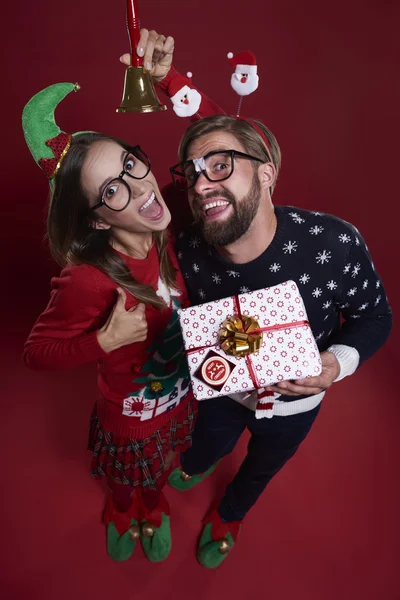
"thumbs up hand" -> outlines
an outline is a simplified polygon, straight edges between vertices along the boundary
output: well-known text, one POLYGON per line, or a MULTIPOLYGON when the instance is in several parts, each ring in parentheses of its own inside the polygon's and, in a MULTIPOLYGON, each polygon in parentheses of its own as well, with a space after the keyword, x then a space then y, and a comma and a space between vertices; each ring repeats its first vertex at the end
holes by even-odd
POLYGON ((129 344, 145 341, 147 337, 147 322, 145 313, 146 305, 141 303, 129 309, 125 309, 126 301, 126 292, 121 288, 117 288, 118 298, 106 323, 97 333, 97 340, 104 351, 108 353, 116 349, 129 344))

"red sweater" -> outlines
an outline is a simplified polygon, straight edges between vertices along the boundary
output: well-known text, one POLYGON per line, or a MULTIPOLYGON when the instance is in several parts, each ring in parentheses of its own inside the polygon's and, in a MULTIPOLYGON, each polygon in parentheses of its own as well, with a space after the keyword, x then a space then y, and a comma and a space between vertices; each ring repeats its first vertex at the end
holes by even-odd
MULTIPOLYGON (((177 287, 181 295, 170 302, 170 307, 162 310, 147 306, 148 337, 146 341, 124 346, 108 354, 104 352, 97 342, 97 332, 106 321, 117 299, 116 284, 104 274, 94 267, 83 265, 64 269, 58 277, 51 279, 52 290, 49 304, 37 321, 26 343, 24 353, 25 364, 32 369, 53 369, 76 366, 96 359, 98 366, 98 386, 101 394, 97 405, 99 418, 103 428, 123 437, 140 438, 150 435, 172 418, 192 396, 176 310, 178 300, 183 307, 189 303, 182 276, 178 271, 177 287)), ((121 254, 136 280, 160 290, 158 257, 154 244, 146 260, 138 260, 121 254)), ((185 222, 191 220, 186 193, 169 185, 161 191, 176 219, 185 222)), ((203 94, 199 112, 190 120, 225 112, 203 94)), ((169 73, 157 87, 168 94, 169 84, 180 74, 172 67, 169 73)), ((127 310, 138 302, 128 293, 127 310)), ((169 250, 174 266, 179 268, 170 243, 169 250)), ((182 123, 182 134, 187 124, 186 118, 182 123)))
MULTIPOLYGON (((48 306, 38 319, 25 345, 24 354, 25 365, 34 369, 55 369, 75 366, 97 359, 98 369, 98 386, 101 394, 98 404, 98 415, 103 428, 123 437, 140 438, 150 435, 173 417, 192 396, 176 311, 179 305, 188 305, 187 295, 182 277, 178 270, 176 290, 172 292, 169 302, 170 306, 162 310, 147 305, 148 337, 146 341, 130 344, 108 353, 104 352, 97 341, 97 332, 106 321, 117 299, 116 284, 107 276, 96 268, 86 265, 67 267, 51 281, 52 292, 48 306), (159 386, 153 382, 160 382, 163 388, 158 391, 159 386)), ((169 294, 161 281, 157 251, 154 243, 146 260, 136 259, 120 254, 136 280, 151 286, 162 294, 169 294)), ((127 310, 138 303, 135 298, 127 293, 127 310)), ((170 243, 168 250, 174 265, 179 268, 170 243)))

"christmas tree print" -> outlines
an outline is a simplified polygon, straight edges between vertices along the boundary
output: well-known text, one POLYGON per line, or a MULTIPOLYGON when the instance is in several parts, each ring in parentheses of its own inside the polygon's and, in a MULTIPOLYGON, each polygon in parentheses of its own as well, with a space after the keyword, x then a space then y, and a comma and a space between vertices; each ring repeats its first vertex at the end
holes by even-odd
POLYGON ((153 399, 174 392, 178 395, 177 383, 181 379, 188 379, 188 369, 186 359, 183 348, 183 342, 177 310, 180 308, 180 302, 174 298, 172 300, 173 310, 171 318, 164 332, 148 350, 150 357, 142 369, 143 375, 133 380, 134 383, 142 383, 147 384, 142 395, 140 394, 143 399, 153 399))

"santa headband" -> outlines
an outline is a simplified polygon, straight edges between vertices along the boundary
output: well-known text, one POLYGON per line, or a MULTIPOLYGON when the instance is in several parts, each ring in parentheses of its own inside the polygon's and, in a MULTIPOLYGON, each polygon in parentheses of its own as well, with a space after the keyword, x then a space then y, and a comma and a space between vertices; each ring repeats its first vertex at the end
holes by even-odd
MULTIPOLYGON (((264 142, 271 155, 271 148, 270 143, 264 131, 252 120, 248 118, 239 116, 244 96, 251 95, 258 87, 259 78, 257 72, 256 56, 251 51, 242 51, 234 56, 232 52, 227 53, 230 64, 235 69, 231 77, 231 87, 240 97, 239 104, 234 118, 247 122, 256 130, 264 142)), ((200 109, 202 98, 201 94, 192 86, 192 73, 187 73, 186 77, 179 75, 171 80, 168 89, 169 94, 175 113, 180 117, 191 117, 195 115, 201 119, 200 109)))
POLYGON ((242 51, 234 56, 232 52, 228 52, 227 56, 231 65, 234 69, 231 79, 231 86, 240 97, 239 104, 237 110, 236 118, 244 121, 250 124, 262 138, 269 152, 271 151, 269 140, 263 130, 251 119, 239 116, 242 104, 243 97, 251 94, 258 88, 259 78, 257 72, 257 63, 255 55, 249 51, 242 51))
POLYGON ((270 143, 266 135, 262 129, 252 120, 251 119, 239 116, 234 117, 238 120, 241 120, 246 122, 250 124, 257 132, 260 135, 264 142, 268 150, 269 154, 271 154, 271 148, 270 143))

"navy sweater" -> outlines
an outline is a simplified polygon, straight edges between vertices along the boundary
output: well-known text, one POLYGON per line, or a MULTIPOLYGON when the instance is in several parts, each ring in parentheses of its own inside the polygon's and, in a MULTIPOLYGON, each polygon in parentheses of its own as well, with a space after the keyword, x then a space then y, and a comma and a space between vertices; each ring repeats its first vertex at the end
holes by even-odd
POLYGON ((342 344, 355 348, 360 356, 360 364, 374 354, 384 343, 388 337, 392 326, 391 310, 380 278, 376 271, 364 240, 354 226, 334 216, 290 207, 275 206, 278 222, 276 234, 268 248, 257 259, 245 264, 229 263, 204 241, 197 225, 193 225, 177 236, 177 254, 192 304, 198 304, 245 292, 275 285, 290 279, 297 283, 305 304, 309 321, 320 351, 326 350, 331 344, 342 344))

